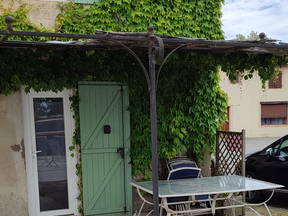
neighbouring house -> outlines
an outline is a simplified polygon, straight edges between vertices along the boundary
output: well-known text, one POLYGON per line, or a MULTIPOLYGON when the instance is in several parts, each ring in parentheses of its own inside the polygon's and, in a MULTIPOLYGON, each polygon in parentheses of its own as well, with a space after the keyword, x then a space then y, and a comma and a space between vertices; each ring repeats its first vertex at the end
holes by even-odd
POLYGON ((240 131, 245 128, 246 132, 246 145, 247 147, 246 152, 252 152, 261 149, 271 143, 278 138, 287 134, 288 124, 287 118, 288 112, 287 108, 288 106, 288 67, 283 67, 278 75, 275 79, 266 82, 263 89, 262 83, 258 75, 255 74, 253 78, 249 80, 239 79, 234 83, 231 82, 223 72, 221 75, 222 80, 220 85, 229 97, 228 104, 228 116, 229 122, 224 126, 231 131, 240 131))

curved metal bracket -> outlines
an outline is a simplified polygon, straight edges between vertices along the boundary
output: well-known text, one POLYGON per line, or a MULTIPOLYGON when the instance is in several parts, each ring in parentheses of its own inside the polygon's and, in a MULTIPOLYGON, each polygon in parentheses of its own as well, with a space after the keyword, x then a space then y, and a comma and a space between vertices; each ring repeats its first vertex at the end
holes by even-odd
POLYGON ((159 77, 162 69, 165 64, 171 55, 177 51, 178 50, 186 46, 190 45, 192 44, 182 44, 175 48, 169 53, 168 54, 164 59, 162 62, 162 63, 159 68, 157 72, 156 85, 157 87, 158 85, 159 77))
POLYGON ((117 43, 127 50, 137 61, 139 64, 145 76, 147 83, 149 91, 151 87, 150 81, 150 78, 148 74, 148 72, 146 68, 141 60, 138 56, 134 51, 124 44, 118 41, 110 40, 111 41, 117 43))

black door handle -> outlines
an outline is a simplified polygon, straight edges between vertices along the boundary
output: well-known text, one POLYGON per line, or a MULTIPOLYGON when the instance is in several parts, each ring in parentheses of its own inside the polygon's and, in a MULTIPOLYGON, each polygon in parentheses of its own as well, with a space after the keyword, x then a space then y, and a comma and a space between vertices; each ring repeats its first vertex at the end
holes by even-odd
POLYGON ((122 157, 120 158, 124 159, 124 148, 123 147, 119 147, 118 149, 117 147, 117 153, 122 157))

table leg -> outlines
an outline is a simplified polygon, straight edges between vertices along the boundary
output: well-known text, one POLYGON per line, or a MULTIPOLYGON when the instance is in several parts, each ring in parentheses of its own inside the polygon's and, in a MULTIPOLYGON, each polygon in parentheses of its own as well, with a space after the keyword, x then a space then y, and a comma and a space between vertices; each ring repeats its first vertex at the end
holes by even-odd
POLYGON ((264 205, 269 215, 270 216, 272 216, 271 212, 266 203, 264 203, 264 205))
POLYGON ((211 212, 213 216, 215 215, 216 211, 216 207, 217 193, 215 196, 214 194, 211 205, 211 211, 213 212, 211 212))
MULTIPOLYGON (((232 215, 235 216, 236 216, 235 209, 236 208, 232 208, 231 211, 232 211, 232 215)), ((231 207, 232 205, 231 200, 229 199, 227 199, 227 203, 228 202, 231 207)))
POLYGON ((143 200, 141 207, 140 208, 137 216, 140 216, 143 208, 145 204, 145 202, 143 200))
MULTIPOLYGON (((141 216, 142 211, 145 204, 148 204, 153 206, 153 203, 150 202, 145 199, 142 195, 139 189, 140 188, 137 188, 137 192, 142 201, 143 201, 138 213, 137 216, 141 216)), ((153 211, 152 209, 146 216, 150 215, 153 211)))
POLYGON ((162 198, 161 203, 161 209, 165 208, 163 209, 165 209, 167 214, 165 215, 167 216, 171 216, 171 212, 169 210, 167 199, 168 198, 162 198))
POLYGON ((163 203, 163 199, 161 199, 160 206, 160 216, 164 215, 163 214, 163 206, 162 208, 163 203))
POLYGON ((267 205, 267 203, 270 199, 271 201, 271 199, 274 194, 274 190, 272 190, 270 197, 265 201, 260 203, 254 204, 249 204, 245 202, 245 203, 235 200, 233 201, 244 204, 248 208, 254 212, 257 216, 263 216, 257 212, 253 207, 254 206, 259 206, 264 205, 269 216, 272 216, 272 214, 270 210, 267 205))

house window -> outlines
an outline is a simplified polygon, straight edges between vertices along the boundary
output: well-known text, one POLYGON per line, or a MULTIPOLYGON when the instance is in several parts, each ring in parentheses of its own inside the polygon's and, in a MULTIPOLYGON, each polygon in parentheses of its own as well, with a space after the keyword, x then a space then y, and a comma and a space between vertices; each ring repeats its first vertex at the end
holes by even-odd
POLYGON ((268 86, 270 86, 268 87, 272 89, 277 88, 282 88, 282 72, 280 71, 278 75, 275 79, 271 80, 269 80, 268 86))
POLYGON ((287 124, 287 103, 273 103, 268 104, 262 103, 261 106, 261 124, 264 125, 278 125, 287 124))

